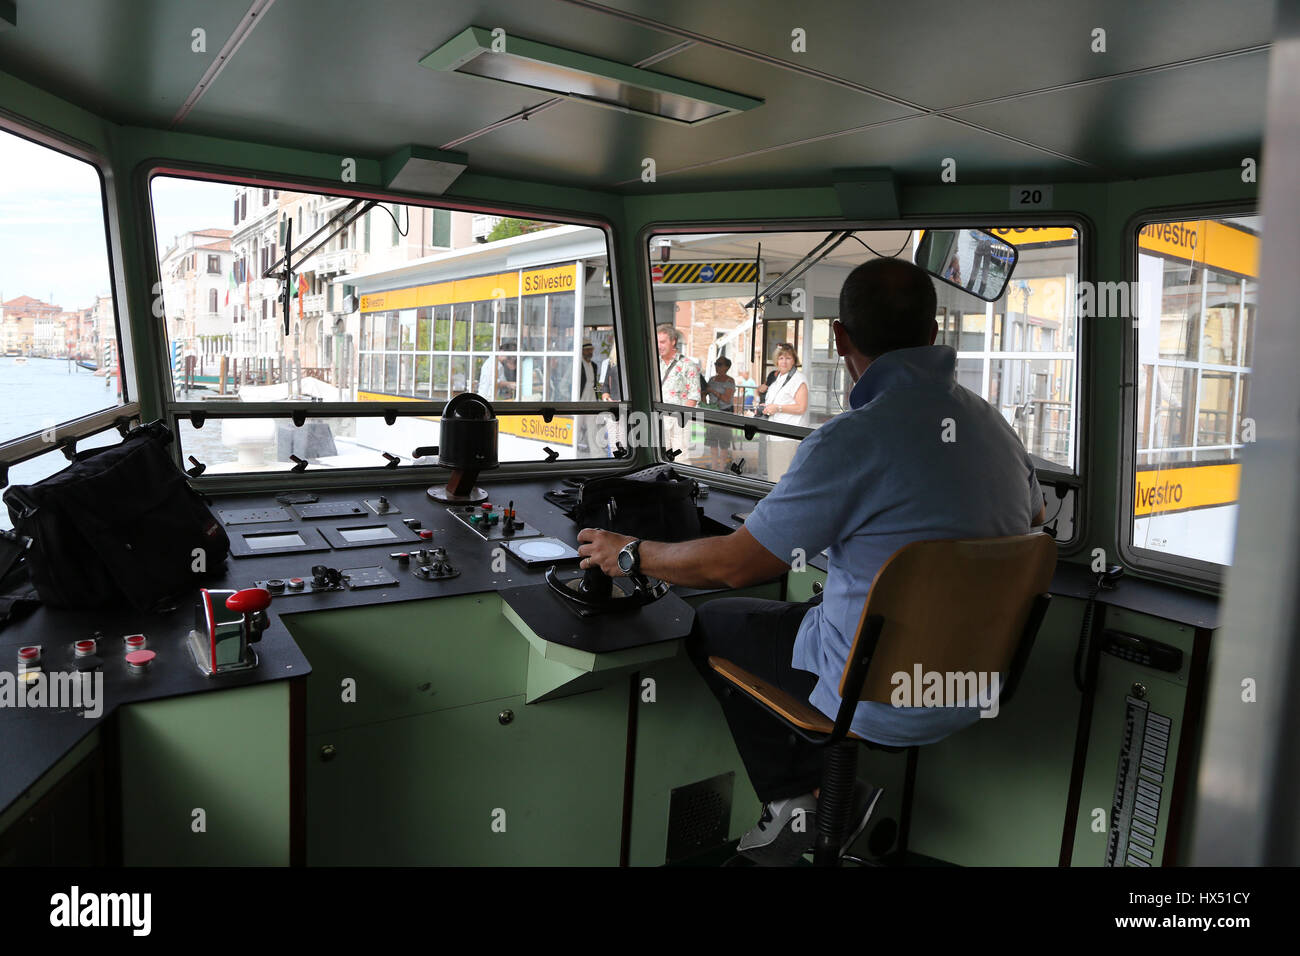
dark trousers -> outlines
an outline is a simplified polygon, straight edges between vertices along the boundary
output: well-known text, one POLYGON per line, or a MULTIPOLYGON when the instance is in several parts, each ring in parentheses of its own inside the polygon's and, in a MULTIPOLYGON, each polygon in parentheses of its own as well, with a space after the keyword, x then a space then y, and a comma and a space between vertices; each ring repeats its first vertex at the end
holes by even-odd
POLYGON ((807 793, 820 785, 823 758, 822 751, 793 734, 783 723, 717 673, 706 663, 709 656, 722 657, 805 702, 817 684, 817 675, 791 667, 794 642, 803 616, 822 599, 820 595, 802 604, 749 598, 723 598, 710 601, 697 608, 693 631, 686 645, 688 654, 719 702, 758 799, 767 802, 807 793))

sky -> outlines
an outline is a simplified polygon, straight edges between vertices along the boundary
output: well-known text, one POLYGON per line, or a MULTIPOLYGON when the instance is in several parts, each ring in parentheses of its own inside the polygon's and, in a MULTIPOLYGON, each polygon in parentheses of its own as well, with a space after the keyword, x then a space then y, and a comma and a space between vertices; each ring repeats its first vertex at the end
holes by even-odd
MULTIPOLYGON (((103 203, 99 176, 92 165, 0 130, 0 301, 29 295, 70 310, 92 306, 96 297, 109 293, 110 277, 106 247, 103 203)), ((164 249, 180 232, 209 227, 232 228, 233 186, 180 180, 155 180, 154 191, 158 215, 157 232, 164 249)))

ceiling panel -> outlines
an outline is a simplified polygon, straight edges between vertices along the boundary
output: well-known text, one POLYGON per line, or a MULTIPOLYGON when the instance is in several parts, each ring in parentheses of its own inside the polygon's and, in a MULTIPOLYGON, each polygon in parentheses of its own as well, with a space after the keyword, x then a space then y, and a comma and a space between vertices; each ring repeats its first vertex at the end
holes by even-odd
MULTIPOLYGON (((612 14, 626 9, 939 109, 1268 41, 1273 5, 1265 0, 1101 0, 1084 5, 1018 0, 983 5, 925 0, 885 7, 838 0, 793 5, 785 0, 607 0, 606 4, 556 0, 277 0, 182 125, 185 131, 376 158, 408 143, 441 146, 549 99, 547 94, 419 66, 418 60, 472 23, 631 64, 674 47, 681 38, 612 14), (1088 53, 1089 33, 1097 25, 1107 29, 1108 53, 1088 53), (792 54, 788 39, 795 26, 807 30, 808 54, 792 54)), ((1262 132, 1266 55, 1260 53, 961 110, 955 115, 1004 133, 1001 138, 933 117, 896 122, 909 108, 862 91, 700 42, 651 66, 654 70, 761 98, 764 106, 693 128, 570 102, 465 141, 473 171, 623 190, 826 182, 836 166, 887 165, 912 182, 936 181, 941 158, 958 158, 961 182, 1047 176, 1060 180, 1222 166, 1243 145, 1257 145, 1262 132), (1080 167, 1007 138, 1016 137, 1101 164, 1099 168, 1080 167), (637 180, 645 156, 657 161, 661 183, 647 188, 637 180), (893 122, 843 135, 840 130, 893 122)), ((19 28, 0 33, 0 68, 118 121, 165 128, 248 7, 250 0, 18 0, 19 28), (190 52, 191 29, 207 29, 207 55, 190 52)))
MULTIPOLYGON (((791 148, 751 155, 687 170, 691 163, 670 154, 657 162, 658 182, 649 185, 639 181, 639 165, 623 164, 631 167, 630 174, 602 184, 635 194, 661 190, 673 192, 709 188, 744 188, 763 185, 802 186, 830 184, 832 169, 859 166, 891 166, 903 181, 938 183, 942 159, 959 156, 958 182, 1002 181, 1009 175, 1052 174, 1058 180, 1086 178, 1096 172, 1081 169, 1049 155, 933 117, 921 117, 791 148)), ((536 155, 525 134, 491 134, 500 138, 489 152, 470 153, 472 169, 508 175, 528 166, 536 155)), ((555 162, 549 153, 536 159, 535 168, 539 176, 555 162)), ((618 150, 615 139, 601 139, 603 150, 618 150)), ((580 108, 568 104, 545 115, 580 108)))
POLYGON ((933 109, 1270 42, 1274 0, 1090 0, 1086 3, 999 0, 995 3, 956 3, 945 0, 917 0, 885 6, 852 0, 827 0, 794 4, 782 0, 602 0, 605 7, 634 13, 869 86, 933 109), (798 27, 806 32, 807 52, 791 52, 791 32, 798 27), (1091 52, 1092 29, 1106 29, 1106 53, 1091 52))
POLYGON ((17 0, 18 26, 0 33, 0 68, 48 91, 116 121, 144 125, 168 124, 249 8, 249 0, 131 0, 122 3, 102 0, 17 0), (205 29, 206 54, 192 51, 192 30, 205 29))
MULTIPOLYGON (((733 84, 733 89, 753 95, 771 94, 764 106, 695 127, 686 127, 568 100, 525 122, 512 123, 463 145, 473 170, 498 172, 557 182, 583 182, 605 187, 641 175, 643 159, 652 158, 660 171, 728 158, 743 153, 840 131, 850 124, 862 126, 913 114, 902 108, 800 77, 796 82, 775 84, 754 94, 762 78, 733 84)), ((661 66, 694 80, 700 78, 691 70, 677 70, 677 57, 661 66)), ((752 74, 755 68, 747 65, 741 73, 752 74)))
POLYGON ((408 143, 439 146, 546 99, 546 94, 461 74, 437 72, 418 65, 421 58, 470 25, 521 31, 526 24, 529 38, 595 53, 614 49, 633 62, 673 45, 658 34, 552 0, 529 4, 526 15, 517 3, 408 0, 362 3, 351 0, 278 0, 237 54, 236 69, 226 71, 184 125, 188 130, 326 150, 338 149, 342 142, 361 154, 380 156, 408 143))
POLYGON ((1268 56, 1262 53, 1011 101, 957 112, 953 115, 1046 145, 1097 164, 1110 174, 1137 176, 1218 164, 1237 165, 1248 147, 1257 149, 1264 120, 1268 56))

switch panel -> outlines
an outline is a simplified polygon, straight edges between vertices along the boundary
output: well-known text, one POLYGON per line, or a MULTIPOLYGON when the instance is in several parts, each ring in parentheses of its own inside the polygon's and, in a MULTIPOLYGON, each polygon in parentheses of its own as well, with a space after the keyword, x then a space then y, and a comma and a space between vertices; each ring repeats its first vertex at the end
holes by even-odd
POLYGON ((258 509, 218 509, 215 513, 224 526, 289 521, 293 518, 284 507, 270 507, 258 509))
POLYGON ((1106 866, 1152 867, 1160 865, 1161 848, 1157 843, 1157 829, 1162 821, 1161 814, 1173 775, 1169 757, 1172 720, 1151 710, 1148 702, 1129 695, 1125 700, 1126 709, 1123 739, 1116 778, 1106 856, 1106 866))
POLYGON ((484 540, 491 541, 507 540, 518 538, 542 536, 542 532, 520 520, 512 507, 498 507, 488 501, 478 505, 459 505, 446 508, 449 514, 484 540))

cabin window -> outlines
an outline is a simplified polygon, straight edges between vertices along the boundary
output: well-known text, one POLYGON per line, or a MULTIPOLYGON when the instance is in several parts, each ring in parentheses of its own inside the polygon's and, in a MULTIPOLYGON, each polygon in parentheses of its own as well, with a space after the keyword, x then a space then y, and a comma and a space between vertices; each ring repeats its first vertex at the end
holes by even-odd
MULTIPOLYGON (((676 462, 776 482, 793 457, 794 442, 764 432, 766 419, 751 416, 768 401, 760 389, 776 376, 778 346, 793 346, 808 391, 803 420, 782 422, 809 431, 847 409, 851 381, 836 350, 832 330, 841 285, 853 267, 879 254, 910 259, 922 229, 858 230, 818 259, 831 231, 690 233, 652 235, 648 244, 655 326, 675 329, 679 345, 674 357, 694 364, 700 380, 699 404, 687 410, 688 393, 664 394, 665 363, 658 362, 660 407, 678 412, 664 417, 664 437, 683 446, 676 462), (752 301, 790 271, 804 268, 810 255, 815 262, 784 288, 777 286, 755 314, 752 301), (751 417, 748 428, 707 421, 717 410, 751 417), (717 378, 717 359, 727 358, 729 383, 717 378)), ((997 408, 1046 471, 1078 474, 1078 319, 1074 305, 1079 267, 1079 231, 1071 226, 993 227, 993 231, 1017 246, 1021 257, 1001 299, 991 304, 937 281, 937 342, 957 350, 957 380, 997 408)), ((675 368, 665 376, 680 387, 675 368)))
MULTIPOLYGON (((55 444, 71 437, 81 449, 116 443, 120 436, 109 427, 118 408, 128 402, 120 373, 118 320, 113 298, 103 184, 98 170, 90 161, 0 127, 0 248, 6 250, 0 265, 0 464, 8 464, 8 484, 34 483, 62 469, 68 463, 55 444)), ((0 527, 11 528, 8 510, 0 507, 0 527)))
POLYGON ((1258 283, 1259 244, 1263 221, 1256 215, 1140 223, 1136 236, 1136 267, 1129 297, 1134 321, 1137 381, 1133 391, 1133 464, 1126 504, 1130 527, 1129 543, 1137 560, 1195 568, 1221 567, 1231 563, 1237 513, 1242 449, 1256 438, 1249 402, 1258 283))
MULTIPOLYGON (((205 474, 288 470, 294 454, 317 467, 383 467, 385 451, 411 463, 415 447, 438 445, 438 414, 448 398, 465 391, 486 395, 499 408, 501 462, 599 459, 614 465, 602 391, 584 389, 605 370, 616 398, 626 397, 616 356, 616 319, 607 275, 610 250, 606 231, 593 225, 494 217, 494 230, 475 239, 472 212, 384 202, 366 213, 355 234, 331 236, 328 221, 349 207, 353 197, 281 190, 277 201, 221 233, 235 262, 247 261, 256 269, 233 269, 217 283, 216 308, 201 330, 186 315, 168 313, 164 319, 167 355, 195 353, 193 375, 172 374, 171 396, 182 452, 209 465, 205 474), (281 251, 269 240, 281 218, 300 216, 306 229, 326 228, 310 245, 295 252, 290 304, 291 332, 284 334, 283 279, 263 277, 281 251), (310 405, 308 424, 296 431, 288 412, 264 420, 221 415, 229 401, 310 405), (329 414, 329 405, 356 404, 397 408, 401 421, 390 427, 380 415, 329 414), (586 394, 591 413, 510 410, 510 404, 578 403, 586 394), (184 412, 202 409, 213 424, 194 430, 184 412), (583 374, 582 349, 593 345, 592 375, 583 374), (383 230, 372 243, 370 219, 383 230), (321 240, 328 240, 307 258, 303 254, 321 240)), ((157 173, 150 184, 159 234, 180 228, 207 233, 243 191, 234 184, 157 173)), ((211 282, 207 277, 196 301, 204 302, 211 282)))

